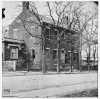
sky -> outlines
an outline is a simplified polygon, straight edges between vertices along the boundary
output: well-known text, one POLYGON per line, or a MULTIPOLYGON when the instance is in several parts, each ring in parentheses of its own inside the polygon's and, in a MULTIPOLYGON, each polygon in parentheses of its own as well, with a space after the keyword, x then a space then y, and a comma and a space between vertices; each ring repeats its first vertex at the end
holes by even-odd
MULTIPOLYGON (((21 9, 19 9, 18 5, 21 5, 23 3, 20 1, 2 1, 2 8, 3 8, 7 9, 3 12, 5 13, 5 17, 2 22, 3 26, 6 26, 10 24, 14 19, 21 11, 21 9)), ((43 14, 47 11, 46 8, 42 7, 44 4, 44 2, 43 1, 40 1, 36 2, 37 9, 38 7, 39 14, 43 14)), ((90 10, 88 9, 92 10, 95 6, 96 7, 98 6, 92 2, 87 2, 87 3, 85 7, 86 10, 90 10)), ((56 16, 55 17, 56 19, 56 16)))

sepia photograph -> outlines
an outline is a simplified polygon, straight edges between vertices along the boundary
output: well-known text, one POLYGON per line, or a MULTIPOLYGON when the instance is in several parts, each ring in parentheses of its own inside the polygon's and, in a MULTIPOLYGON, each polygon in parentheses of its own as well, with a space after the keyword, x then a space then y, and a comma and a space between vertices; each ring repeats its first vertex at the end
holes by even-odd
POLYGON ((2 98, 84 98, 88 97, 89 98, 98 98, 98 20, 98 10, 99 2, 97 1, 43 1, 30 1, 2 1, 2 59, 2 98))

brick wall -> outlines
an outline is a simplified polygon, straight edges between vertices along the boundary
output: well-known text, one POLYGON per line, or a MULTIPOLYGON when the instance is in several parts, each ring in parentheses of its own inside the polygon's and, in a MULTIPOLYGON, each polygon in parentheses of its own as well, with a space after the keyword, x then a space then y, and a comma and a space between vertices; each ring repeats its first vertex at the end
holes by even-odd
MULTIPOLYGON (((27 27, 28 33, 23 26, 23 23, 21 22, 18 23, 17 20, 19 20, 19 18, 16 18, 13 22, 9 27, 9 37, 15 39, 14 36, 14 29, 15 29, 19 30, 17 32, 17 39, 22 40, 24 40, 25 43, 27 48, 28 48, 28 50, 32 56, 32 49, 36 50, 35 51, 35 55, 34 64, 36 67, 36 68, 41 69, 41 60, 42 62, 41 57, 41 46, 39 42, 41 40, 37 38, 36 37, 34 42, 34 39, 31 39, 32 35, 31 37, 30 34, 28 32, 32 32, 31 31, 31 27, 33 26, 37 26, 37 24, 29 22, 25 23, 25 24, 26 29, 27 27)), ((20 20, 21 19, 25 22, 26 21, 31 17, 33 17, 34 21, 37 21, 35 17, 34 18, 34 14, 33 16, 31 13, 29 17, 29 12, 27 11, 22 11, 20 15, 19 14, 20 20)), ((41 35, 41 28, 39 27, 31 34, 34 34, 41 35)), ((33 67, 34 69, 34 66, 33 67)))

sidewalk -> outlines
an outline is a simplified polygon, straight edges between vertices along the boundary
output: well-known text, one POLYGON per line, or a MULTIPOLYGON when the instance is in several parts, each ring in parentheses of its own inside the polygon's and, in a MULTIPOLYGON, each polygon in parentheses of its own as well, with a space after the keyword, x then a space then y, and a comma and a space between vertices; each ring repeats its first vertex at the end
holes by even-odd
MULTIPOLYGON (((43 75, 42 72, 43 71, 37 71, 39 72, 33 71, 27 71, 29 72, 25 71, 14 71, 16 72, 12 71, 4 71, 6 72, 2 72, 2 76, 4 77, 17 76, 22 76, 35 75, 43 75)), ((74 70, 74 71, 70 73, 70 71, 63 71, 58 74, 76 74, 79 73, 77 74, 90 73, 97 73, 97 71, 92 71, 94 70, 90 71, 81 71, 81 72, 78 70, 74 70)), ((44 74, 46 75, 50 75, 57 74, 56 70, 55 72, 51 71, 48 71, 44 74)))

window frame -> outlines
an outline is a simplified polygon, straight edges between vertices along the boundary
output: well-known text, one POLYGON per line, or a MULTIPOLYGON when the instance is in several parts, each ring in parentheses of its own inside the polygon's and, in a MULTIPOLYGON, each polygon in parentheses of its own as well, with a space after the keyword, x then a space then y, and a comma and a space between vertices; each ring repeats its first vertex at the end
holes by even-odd
POLYGON ((53 60, 57 60, 57 49, 53 49, 53 60), (56 58, 54 58, 54 51, 56 51, 56 58))
POLYGON ((18 47, 15 47, 11 46, 10 51, 10 59, 15 60, 19 59, 18 58, 18 49, 19 51, 18 47), (14 52, 11 51, 14 50, 14 52), (12 54, 13 54, 13 55, 12 56, 12 54))
POLYGON ((50 53, 50 48, 47 48, 45 49, 49 51, 49 52, 45 52, 49 54, 49 57, 46 57, 46 60, 50 60, 50 53))
POLYGON ((35 52, 35 49, 33 49, 35 48, 31 49, 32 53, 32 59, 36 59, 35 58, 36 56, 35 52), (35 57, 33 58, 33 54, 35 57))
MULTIPOLYGON (((35 34, 33 31, 34 28, 35 30, 36 26, 32 26, 31 28, 30 26, 30 30, 31 34, 35 34)), ((30 36, 30 40, 34 40, 35 43, 36 41, 36 37, 30 36)))
POLYGON ((44 35, 47 37, 46 38, 50 39, 50 34, 50 28, 48 27, 45 28, 48 30, 45 30, 49 32, 48 34, 49 34, 49 35, 44 35))

